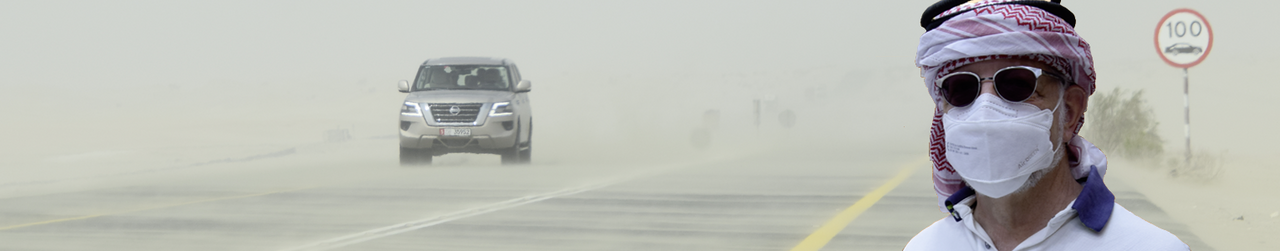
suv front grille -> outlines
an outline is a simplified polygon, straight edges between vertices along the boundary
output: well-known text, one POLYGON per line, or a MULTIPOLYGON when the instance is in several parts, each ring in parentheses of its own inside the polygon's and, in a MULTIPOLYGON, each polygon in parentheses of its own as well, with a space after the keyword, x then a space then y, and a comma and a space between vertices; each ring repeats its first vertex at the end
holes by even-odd
POLYGON ((480 114, 483 103, 429 103, 428 105, 430 112, 435 120, 435 122, 444 123, 470 123, 475 122, 479 114, 480 114), (454 107, 458 107, 455 111, 454 107))

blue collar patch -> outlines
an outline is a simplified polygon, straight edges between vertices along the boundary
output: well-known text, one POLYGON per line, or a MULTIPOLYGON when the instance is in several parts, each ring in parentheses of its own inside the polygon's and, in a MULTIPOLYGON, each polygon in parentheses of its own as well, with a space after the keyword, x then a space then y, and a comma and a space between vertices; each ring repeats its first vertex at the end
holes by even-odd
POLYGON ((1077 210, 1079 218, 1086 226, 1092 229, 1096 232, 1101 231, 1108 221, 1112 213, 1115 203, 1115 197, 1111 191, 1106 187, 1101 176, 1098 172, 1096 166, 1090 166, 1090 173, 1083 183, 1083 188, 1081 192, 1078 196, 1072 208, 1077 210))
POLYGON ((956 210, 955 212, 954 205, 967 198, 975 194, 975 190, 968 186, 964 186, 958 191, 954 193, 945 200, 945 207, 947 208, 954 220, 958 222, 962 220, 962 218, 956 210))
MULTIPOLYGON (((1090 172, 1088 176, 1082 180, 1083 189, 1071 207, 1077 211, 1079 219, 1088 227, 1096 232, 1101 231, 1108 221, 1113 211, 1115 198, 1113 194, 1105 185, 1101 176, 1098 172, 1096 166, 1090 166, 1090 172)), ((956 192, 946 199, 944 203, 946 207, 950 212, 952 217, 958 222, 962 220, 958 212, 955 211, 953 206, 963 200, 971 196, 975 195, 975 191, 970 187, 966 186, 956 192)))

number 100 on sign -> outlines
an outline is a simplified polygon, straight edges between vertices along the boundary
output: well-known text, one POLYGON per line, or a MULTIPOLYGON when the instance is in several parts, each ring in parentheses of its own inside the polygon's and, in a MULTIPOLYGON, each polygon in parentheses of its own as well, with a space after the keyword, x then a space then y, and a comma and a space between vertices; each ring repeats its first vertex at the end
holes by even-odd
POLYGON ((1188 68, 1197 64, 1207 55, 1212 45, 1212 31, 1207 21, 1197 12, 1187 9, 1181 9, 1171 12, 1162 19, 1155 35, 1156 50, 1167 63, 1182 68, 1188 68))

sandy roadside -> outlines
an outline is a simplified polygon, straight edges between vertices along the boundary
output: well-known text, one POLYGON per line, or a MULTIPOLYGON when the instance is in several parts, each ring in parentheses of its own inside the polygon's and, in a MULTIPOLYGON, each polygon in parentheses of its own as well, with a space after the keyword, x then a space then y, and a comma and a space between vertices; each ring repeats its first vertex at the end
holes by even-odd
POLYGON ((1274 236, 1280 236, 1280 202, 1270 192, 1275 190, 1268 185, 1275 183, 1268 180, 1280 176, 1280 169, 1273 163, 1261 161, 1262 157, 1240 156, 1231 156, 1222 168, 1222 173, 1212 180, 1199 180, 1183 177, 1171 177, 1169 169, 1138 161, 1111 158, 1107 177, 1124 183, 1144 194, 1153 202, 1175 219, 1187 225, 1190 230, 1208 244, 1219 250, 1280 250, 1280 241, 1275 240, 1274 236))

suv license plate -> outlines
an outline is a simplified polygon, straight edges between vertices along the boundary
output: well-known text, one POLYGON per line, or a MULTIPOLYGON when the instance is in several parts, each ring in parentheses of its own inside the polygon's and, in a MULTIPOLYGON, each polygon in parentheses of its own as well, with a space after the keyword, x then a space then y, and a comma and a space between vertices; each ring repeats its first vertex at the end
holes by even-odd
POLYGON ((444 128, 440 129, 440 135, 445 136, 470 136, 471 134, 471 130, 467 128, 444 128))

